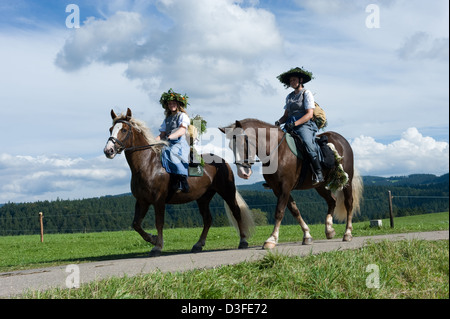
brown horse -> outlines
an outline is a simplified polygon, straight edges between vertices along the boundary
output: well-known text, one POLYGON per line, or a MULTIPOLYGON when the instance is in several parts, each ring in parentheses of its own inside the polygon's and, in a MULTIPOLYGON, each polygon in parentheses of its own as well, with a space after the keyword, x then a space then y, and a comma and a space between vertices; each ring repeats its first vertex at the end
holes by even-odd
POLYGON ((325 182, 314 186, 312 184, 311 170, 309 170, 302 184, 297 186, 302 169, 302 161, 290 151, 284 132, 276 126, 254 119, 246 119, 220 129, 230 140, 230 146, 235 154, 239 177, 248 179, 252 173, 251 166, 255 161, 257 155, 263 164, 263 175, 268 185, 273 191, 277 198, 277 204, 275 214, 275 224, 273 232, 264 244, 264 248, 274 248, 278 242, 280 226, 287 206, 299 223, 304 233, 303 244, 312 244, 312 238, 309 228, 302 218, 295 202, 290 194, 293 189, 308 189, 315 188, 319 195, 324 198, 328 206, 325 224, 325 232, 328 239, 334 238, 335 232, 333 228, 333 216, 338 220, 347 220, 343 241, 352 241, 352 217, 354 212, 359 210, 363 187, 361 179, 354 166, 353 152, 347 140, 339 134, 334 132, 328 132, 321 134, 328 137, 328 141, 334 145, 336 150, 342 158, 342 166, 348 177, 348 184, 334 193, 326 187, 330 180, 333 169, 324 170, 325 182))
POLYGON ((233 173, 229 165, 221 158, 210 154, 204 168, 204 174, 200 177, 188 177, 190 189, 189 193, 174 193, 169 191, 170 176, 163 167, 160 159, 161 151, 167 144, 154 138, 143 122, 132 117, 132 113, 129 108, 126 114, 117 116, 112 109, 111 114, 114 123, 110 129, 111 135, 104 149, 106 157, 112 159, 119 153, 123 151, 132 173, 131 182, 131 191, 136 200, 133 227, 146 241, 154 245, 149 256, 159 256, 163 247, 163 229, 166 204, 182 204, 196 200, 203 218, 204 226, 199 240, 192 248, 191 252, 199 252, 205 244, 208 231, 212 223, 212 218, 209 207, 210 200, 217 193, 224 199, 228 217, 232 223, 236 225, 240 236, 239 248, 247 248, 252 220, 250 211, 236 190, 233 173), (152 235, 144 231, 141 225, 150 205, 154 205, 157 235, 152 235), (229 213, 230 209, 233 217, 229 213))

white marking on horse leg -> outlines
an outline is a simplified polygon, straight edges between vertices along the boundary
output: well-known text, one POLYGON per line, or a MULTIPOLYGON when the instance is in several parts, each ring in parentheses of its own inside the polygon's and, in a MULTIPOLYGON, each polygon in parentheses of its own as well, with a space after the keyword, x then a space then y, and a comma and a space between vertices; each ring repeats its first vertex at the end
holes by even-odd
POLYGON ((302 220, 301 226, 304 233, 304 235, 302 243, 304 245, 308 245, 312 244, 312 237, 310 233, 310 230, 306 223, 302 220))
POLYGON ((325 232, 327 239, 332 239, 335 235, 335 231, 333 227, 333 219, 332 214, 327 214, 326 219, 325 228, 325 232))
POLYGON ((275 247, 277 245, 279 236, 279 230, 281 222, 282 221, 278 222, 278 220, 275 224, 274 229, 271 235, 265 242, 263 246, 263 248, 267 249, 271 249, 275 247))
POLYGON ((277 236, 271 235, 266 241, 266 243, 270 243, 277 244, 278 242, 278 238, 277 236))
POLYGON ((352 239, 352 231, 353 227, 352 226, 352 222, 348 220, 347 222, 346 229, 346 230, 344 234, 343 241, 351 241, 352 239))
POLYGON ((310 233, 310 230, 308 226, 301 216, 300 212, 294 200, 290 196, 290 201, 289 201, 287 206, 290 211, 291 211, 292 215, 296 218, 299 223, 300 227, 301 227, 304 234, 303 238, 303 242, 306 243, 311 243, 312 241, 312 237, 310 233))

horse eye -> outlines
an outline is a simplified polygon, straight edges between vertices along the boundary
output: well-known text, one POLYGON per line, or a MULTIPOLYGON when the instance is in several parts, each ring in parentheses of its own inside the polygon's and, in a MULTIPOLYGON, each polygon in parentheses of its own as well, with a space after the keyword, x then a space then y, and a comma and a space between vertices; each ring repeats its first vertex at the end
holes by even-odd
POLYGON ((127 129, 123 128, 121 130, 122 133, 126 133, 127 131, 127 129))

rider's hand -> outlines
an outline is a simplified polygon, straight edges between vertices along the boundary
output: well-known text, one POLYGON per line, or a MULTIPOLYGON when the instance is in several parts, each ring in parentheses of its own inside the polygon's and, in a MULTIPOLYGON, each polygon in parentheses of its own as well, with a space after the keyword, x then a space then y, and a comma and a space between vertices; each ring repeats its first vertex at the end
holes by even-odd
POLYGON ((287 123, 284 127, 287 132, 290 133, 294 130, 295 124, 291 122, 292 123, 287 123))

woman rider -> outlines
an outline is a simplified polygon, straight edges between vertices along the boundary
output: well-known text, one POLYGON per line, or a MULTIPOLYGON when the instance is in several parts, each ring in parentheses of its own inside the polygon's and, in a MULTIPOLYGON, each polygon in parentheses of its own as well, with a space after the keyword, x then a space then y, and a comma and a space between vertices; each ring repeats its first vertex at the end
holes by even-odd
POLYGON ((313 171, 313 185, 316 185, 324 181, 319 158, 319 151, 315 140, 318 129, 317 125, 313 120, 313 114, 315 106, 314 97, 310 90, 307 90, 302 86, 313 78, 312 73, 298 67, 290 70, 282 74, 277 77, 287 88, 291 87, 295 90, 289 94, 286 99, 286 103, 284 107, 285 111, 283 116, 275 123, 278 127, 281 124, 286 123, 284 128, 289 133, 293 132, 300 136, 304 144, 312 165, 313 171))
POLYGON ((186 132, 190 124, 190 120, 185 110, 188 104, 187 101, 188 97, 175 92, 171 89, 161 95, 160 103, 165 110, 165 118, 159 130, 161 134, 155 139, 159 140, 168 139, 169 145, 162 151, 162 165, 171 176, 172 186, 175 191, 181 191, 185 193, 189 192, 189 185, 187 181, 190 148, 185 137, 186 132))

